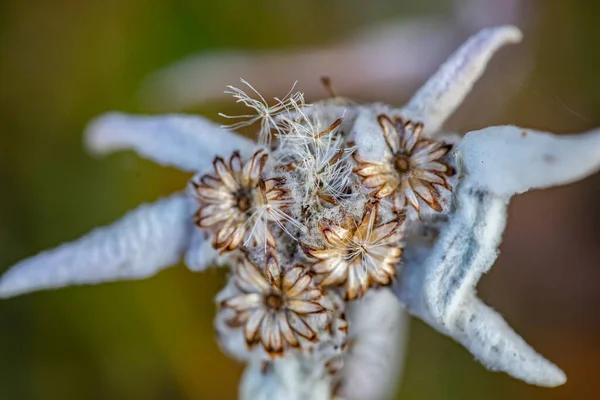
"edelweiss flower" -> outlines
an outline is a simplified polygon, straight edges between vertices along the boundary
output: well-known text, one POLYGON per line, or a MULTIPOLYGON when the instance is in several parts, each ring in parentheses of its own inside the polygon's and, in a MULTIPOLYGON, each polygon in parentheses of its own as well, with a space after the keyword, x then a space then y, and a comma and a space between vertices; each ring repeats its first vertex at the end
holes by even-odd
POLYGON ((318 341, 317 332, 325 327, 329 319, 327 314, 332 311, 324 307, 323 291, 313 285, 313 278, 303 266, 292 267, 281 276, 277 258, 268 254, 265 267, 262 271, 245 256, 235 269, 234 280, 240 294, 223 301, 220 306, 232 309, 237 313, 230 323, 234 326, 243 326, 245 341, 250 348, 260 341, 266 352, 273 356, 279 356, 288 348, 302 346, 302 338, 311 341, 318 341))
MULTIPOLYGON (((392 288, 402 307, 395 307, 398 315, 406 310, 464 346, 488 368, 539 386, 556 386, 565 383, 565 373, 534 350, 499 315, 476 296, 476 284, 495 262, 505 225, 510 197, 530 190, 565 184, 584 178, 600 169, 600 128, 580 135, 559 136, 513 126, 493 126, 465 134, 456 144, 453 157, 443 162, 460 170, 452 184, 453 193, 440 213, 423 213, 404 231, 401 274, 392 288), (423 231, 436 231, 424 238, 423 231)), ((273 157, 264 165, 256 155, 247 172, 235 150, 251 155, 256 143, 222 129, 200 117, 176 115, 153 117, 111 113, 97 118, 87 130, 87 145, 98 154, 129 148, 155 161, 194 173, 206 170, 216 155, 229 156, 229 165, 222 159, 215 163, 215 176, 194 179, 204 197, 200 218, 208 230, 217 230, 224 249, 238 247, 247 241, 251 248, 258 231, 268 231, 267 222, 280 222, 283 229, 292 225, 300 243, 315 243, 325 238, 324 248, 304 247, 306 252, 320 260, 313 266, 323 284, 344 284, 349 299, 386 290, 366 291, 372 283, 389 284, 400 255, 399 239, 401 219, 378 225, 376 205, 369 203, 360 223, 342 216, 358 214, 356 209, 369 199, 352 184, 349 189, 357 201, 343 201, 312 213, 310 223, 321 220, 321 229, 301 229, 307 218, 296 204, 305 201, 293 189, 302 185, 306 174, 285 173, 286 181, 259 178, 262 164, 264 176, 278 175, 285 156, 304 157, 282 139, 269 148, 273 157), (246 212, 248 227, 235 219, 247 206, 246 199, 256 201, 246 212), (294 203, 287 221, 283 214, 287 189, 294 203), (236 190, 252 180, 254 198, 236 190)), ((193 222, 200 195, 180 192, 131 212, 114 224, 95 230, 77 240, 19 262, 0 278, 0 297, 5 298, 37 290, 126 279, 144 279, 184 259, 189 268, 198 272, 218 259, 203 229, 196 229, 193 222)), ((239 263, 239 252, 226 252, 221 259, 246 274, 238 296, 227 297, 237 323, 245 326, 252 340, 259 340, 274 353, 300 343, 300 348, 272 361, 272 369, 260 371, 261 359, 251 352, 242 387, 242 396, 331 399, 333 382, 322 361, 338 354, 315 346, 305 349, 301 344, 311 336, 329 333, 311 318, 327 316, 330 308, 319 302, 311 284, 314 277, 300 266, 282 272, 273 260, 250 275, 239 263), (253 325, 260 322, 253 337, 253 325)), ((434 144, 417 146, 416 126, 404 127, 412 144, 410 158, 419 153, 420 166, 437 162, 446 136, 441 126, 467 95, 494 53, 503 45, 520 41, 521 33, 513 26, 485 29, 467 41, 400 110, 379 103, 334 105, 319 101, 309 110, 315 127, 329 126, 343 116, 343 132, 333 141, 318 141, 325 161, 353 140, 359 160, 380 164, 392 150, 379 114, 397 115, 408 121, 421 121, 423 133, 434 144)), ((369 326, 368 346, 374 341, 396 357, 401 356, 389 342, 395 328, 386 333, 380 323, 358 316, 354 320, 349 306, 349 337, 369 326)), ((348 352, 331 340, 341 351, 349 378, 377 374, 384 383, 390 370, 377 370, 356 352, 348 352)), ((297 242, 288 235, 281 235, 276 242, 278 254, 286 265, 302 264, 304 254, 298 255, 297 242)), ((385 398, 378 385, 361 385, 362 395, 345 384, 344 397, 385 398)), ((436 178, 423 172, 417 175, 421 187, 444 187, 449 169, 436 178)), ((267 254, 260 246, 248 249, 253 261, 262 260, 267 254)), ((244 341, 241 350, 233 356, 249 357, 244 341)), ((328 300, 339 290, 333 288, 322 295, 328 300)), ((415 196, 423 195, 410 183, 415 196)), ((234 279, 226 286, 235 290, 234 279)))
POLYGON ((320 283, 324 286, 339 285, 345 284, 346 294, 347 299, 351 300, 363 296, 367 289, 374 284, 389 285, 395 274, 395 268, 400 259, 402 251, 399 244, 402 232, 401 228, 404 221, 404 217, 377 225, 379 202, 370 202, 365 206, 362 218, 358 226, 352 217, 348 217, 343 225, 329 220, 324 220, 319 223, 319 229, 328 245, 324 248, 316 248, 303 243, 302 247, 306 254, 320 260, 311 267, 315 274, 324 275, 320 283))
POLYGON ((439 193, 435 185, 441 186, 447 189, 451 189, 445 178, 454 175, 454 169, 445 162, 440 161, 450 150, 452 146, 434 140, 421 138, 423 124, 405 120, 399 116, 393 119, 386 115, 378 115, 377 120, 383 132, 388 149, 385 153, 385 159, 381 162, 371 162, 361 159, 355 152, 355 159, 359 165, 354 171, 363 178, 363 185, 368 188, 377 188, 372 194, 377 198, 381 198, 391 195, 396 209, 401 211, 408 202, 419 213, 419 197, 435 211, 442 212, 442 206, 439 201, 439 193))
POLYGON ((216 157, 213 163, 215 175, 206 174, 190 181, 194 191, 201 205, 196 214, 195 221, 200 228, 212 228, 216 231, 213 241, 214 248, 224 252, 233 251, 241 245, 256 245, 260 243, 265 243, 270 246, 275 246, 275 239, 268 226, 268 221, 275 221, 281 224, 281 220, 290 219, 285 213, 285 208, 289 205, 288 190, 282 187, 283 178, 262 179, 261 174, 268 157, 263 151, 259 149, 245 165, 238 151, 234 151, 227 164, 221 157, 216 157))

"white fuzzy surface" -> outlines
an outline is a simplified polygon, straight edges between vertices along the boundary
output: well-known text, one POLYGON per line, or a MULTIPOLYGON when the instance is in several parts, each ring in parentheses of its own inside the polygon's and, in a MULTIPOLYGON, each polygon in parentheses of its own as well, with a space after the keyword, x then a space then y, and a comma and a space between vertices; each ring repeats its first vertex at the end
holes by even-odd
POLYGON ((340 394, 343 399, 350 400, 364 400, 393 398, 395 393, 401 382, 408 336, 409 320, 406 312, 391 291, 385 288, 375 291, 371 291, 362 299, 352 304, 349 313, 351 327, 350 348, 345 358, 341 376, 342 382, 340 394))
POLYGON ((196 207, 193 200, 185 194, 176 194, 151 204, 141 206, 111 225, 96 229, 77 240, 60 246, 19 262, 3 275, 0 281, 0 297, 9 297, 37 290, 57 288, 77 284, 93 284, 111 281, 147 278, 179 261, 188 245, 190 233, 194 228, 190 219, 196 207))
POLYGON ((438 132, 445 121, 463 101, 481 75, 492 56, 504 45, 519 42, 523 36, 517 27, 511 25, 484 29, 474 35, 458 49, 418 91, 400 112, 406 118, 424 123, 425 134, 438 132))
POLYGON ((260 360, 254 360, 249 363, 243 375, 238 397, 242 400, 278 400, 282 399, 289 400, 328 400, 332 399, 330 377, 319 373, 309 359, 303 359, 292 354, 277 360, 267 366, 260 360))
POLYGON ((475 288, 481 277, 493 264, 498 254, 498 248, 505 225, 507 199, 477 189, 468 183, 468 176, 458 188, 456 208, 446 225, 442 227, 437 238, 432 241, 419 243, 418 239, 409 238, 407 247, 409 251, 405 254, 401 279, 395 290, 401 301, 406 305, 410 312, 465 346, 481 363, 492 370, 501 371, 531 384, 542 386, 555 386, 563 384, 566 380, 564 373, 553 364, 537 353, 517 334, 507 324, 500 315, 484 304, 475 296, 475 288))
POLYGON ((468 133, 460 143, 457 149, 457 155, 467 174, 469 182, 479 187, 484 188, 500 196, 508 197, 533 189, 566 184, 586 177, 600 168, 600 130, 594 130, 583 134, 573 135, 557 135, 514 126, 495 126, 468 133))
POLYGON ((121 150, 132 150, 144 157, 164 166, 172 166, 185 171, 194 172, 205 170, 210 167, 215 155, 228 156, 233 150, 239 150, 246 154, 250 153, 255 146, 252 141, 234 133, 221 128, 209 120, 198 116, 177 114, 158 116, 129 115, 115 112, 110 112, 102 115, 91 121, 86 129, 85 136, 86 146, 91 153, 102 155, 121 150))

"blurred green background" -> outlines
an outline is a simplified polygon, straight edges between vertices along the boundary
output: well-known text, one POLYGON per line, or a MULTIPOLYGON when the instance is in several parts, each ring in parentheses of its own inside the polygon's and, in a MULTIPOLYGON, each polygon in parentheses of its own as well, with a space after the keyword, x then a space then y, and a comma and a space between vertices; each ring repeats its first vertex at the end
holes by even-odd
MULTIPOLYGON (((151 72, 190 54, 227 48, 274 50, 331 43, 361 26, 392 19, 404 22, 416 17, 451 15, 455 3, 448 1, 275 1, 107 0, 103 1, 47 0, 4 0, 0 2, 0 195, 0 270, 40 250, 77 237, 93 227, 113 221, 129 209, 183 187, 188 176, 124 153, 95 161, 82 149, 81 134, 87 120, 108 109, 147 113, 135 97, 141 82, 151 72)), ((214 296, 225 280, 224 270, 193 274, 180 265, 146 281, 116 283, 38 293, 0 302, 0 399, 235 399, 242 367, 219 352, 213 333, 214 296)), ((564 369, 570 381, 558 389, 533 388, 502 374, 488 372, 459 346, 416 320, 413 324, 403 385, 398 399, 598 399, 600 371, 600 206, 600 175, 573 185, 524 195, 514 199, 500 259, 480 285, 480 292, 533 346, 564 369)), ((509 97, 508 106, 482 123, 510 123, 558 132, 574 132, 600 125, 600 3, 582 0, 558 1, 516 1, 526 8, 524 55, 532 58, 529 74, 508 86, 503 79, 512 72, 510 59, 492 64, 476 93, 448 123, 449 128, 464 131, 481 127, 479 115, 499 98, 509 97)), ((209 104, 186 110, 217 119, 217 111, 228 112, 227 104, 209 104)), ((401 104, 420 81, 399 89, 393 104, 401 104)), ((377 92, 352 93, 359 98, 376 100, 377 92)), ((456 31, 460 42, 476 30, 456 31)))

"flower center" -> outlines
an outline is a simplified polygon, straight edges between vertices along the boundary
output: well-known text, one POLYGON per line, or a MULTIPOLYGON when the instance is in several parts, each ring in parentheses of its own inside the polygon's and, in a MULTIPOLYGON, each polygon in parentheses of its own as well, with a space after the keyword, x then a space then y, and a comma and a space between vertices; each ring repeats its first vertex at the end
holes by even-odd
POLYGON ((266 294, 264 301, 266 307, 274 311, 278 311, 279 310, 283 307, 284 303, 284 299, 283 298, 280 294, 275 293, 271 293, 267 295, 266 294))
POLYGON ((405 154, 397 153, 394 158, 394 163, 395 167, 399 173, 403 174, 409 171, 410 169, 410 164, 409 159, 405 154))
POLYGON ((245 212, 249 210, 252 206, 253 201, 252 200, 252 196, 250 190, 246 188, 240 188, 234 195, 236 202, 237 207, 241 212, 245 212))

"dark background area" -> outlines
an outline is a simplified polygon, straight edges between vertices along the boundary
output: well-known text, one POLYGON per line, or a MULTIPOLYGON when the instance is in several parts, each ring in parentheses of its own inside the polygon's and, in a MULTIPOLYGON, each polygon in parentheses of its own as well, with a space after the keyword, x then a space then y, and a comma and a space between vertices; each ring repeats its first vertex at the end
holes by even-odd
MULTIPOLYGON (((183 187, 188 176, 172 169, 164 169, 127 152, 96 160, 84 153, 81 137, 86 121, 109 109, 147 113, 136 93, 147 74, 191 54, 228 48, 279 50, 330 44, 361 27, 381 21, 409 21, 416 17, 448 16, 456 5, 449 1, 262 1, 120 0, 92 1, 58 0, 2 0, 0 10, 0 270, 33 253, 79 236, 93 227, 114 221, 129 209, 183 187)), ((181 266, 164 271, 152 279, 37 293, 0 302, 0 399, 234 399, 242 367, 220 352, 213 335, 214 296, 225 281, 225 270, 212 270, 194 274, 181 266)), ((481 296, 502 314, 531 345, 567 372, 568 384, 556 389, 532 388, 505 375, 486 371, 464 349, 417 320, 413 322, 401 399, 597 399, 600 374, 600 175, 575 184, 514 197, 500 259, 479 286, 481 296)), ((560 133, 581 131, 600 125, 600 4, 585 0, 539 1, 515 2, 526 9, 523 20, 524 43, 500 54, 466 103, 446 126, 461 132, 493 124, 513 124, 560 133), (529 72, 513 79, 518 56, 529 58, 529 72), (504 107, 492 112, 499 99, 507 99, 504 107)), ((216 119, 234 103, 217 101, 184 110, 216 119)), ((410 81, 385 99, 400 106, 421 82, 410 81)), ((362 100, 378 100, 378 91, 363 90, 349 95, 362 100)), ((477 29, 456 30, 457 44, 477 29)))

